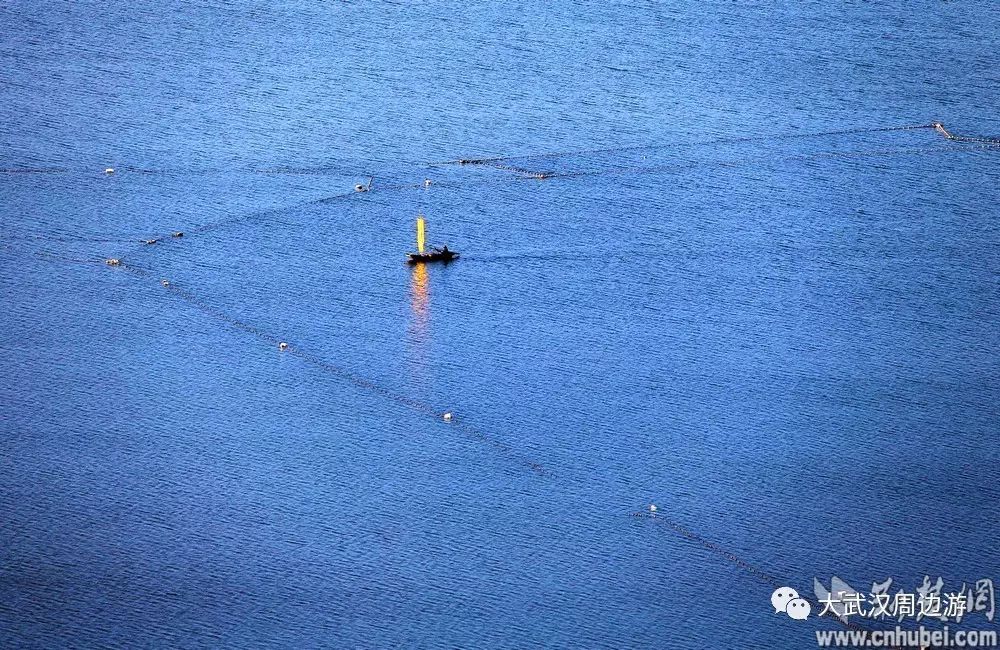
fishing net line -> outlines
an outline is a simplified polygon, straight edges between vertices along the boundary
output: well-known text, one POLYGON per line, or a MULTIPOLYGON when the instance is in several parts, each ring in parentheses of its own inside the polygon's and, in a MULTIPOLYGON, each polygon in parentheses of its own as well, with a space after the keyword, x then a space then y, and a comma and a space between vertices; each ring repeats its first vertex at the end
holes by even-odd
MULTIPOLYGON (((247 212, 139 237, 76 237, 62 233, 16 232, 0 238, 5 250, 11 247, 6 241, 45 241, 55 243, 132 244, 121 256, 103 258, 90 256, 76 257, 49 251, 35 252, 36 258, 67 263, 82 263, 123 272, 146 282, 157 281, 167 294, 224 326, 247 334, 263 345, 278 348, 313 369, 382 399, 391 401, 483 443, 518 466, 545 480, 555 477, 547 467, 503 439, 462 418, 452 420, 444 408, 334 362, 293 339, 233 314, 200 295, 192 283, 162 277, 162 272, 132 261, 143 251, 157 244, 185 245, 192 238, 252 223, 263 228, 281 216, 293 216, 306 209, 354 201, 369 201, 381 195, 454 188, 468 188, 604 176, 650 175, 705 168, 729 168, 800 163, 815 160, 872 159, 895 156, 953 154, 1000 149, 1000 139, 951 134, 940 122, 922 124, 708 139, 684 142, 459 159, 428 165, 428 178, 385 182, 377 182, 363 190, 350 189, 280 207, 247 212), (751 153, 740 148, 750 144, 758 145, 751 153), (820 151, 814 142, 823 142, 820 151)), ((781 587, 785 581, 669 517, 665 512, 633 511, 631 516, 663 528, 729 562, 769 587, 781 587)), ((324 168, 278 168, 254 170, 260 173, 324 174, 324 168)), ((11 168, 0 173, 64 173, 69 170, 58 168, 11 168)), ((863 630, 868 628, 833 618, 848 628, 863 630)), ((818 608, 816 599, 806 596, 818 608)))

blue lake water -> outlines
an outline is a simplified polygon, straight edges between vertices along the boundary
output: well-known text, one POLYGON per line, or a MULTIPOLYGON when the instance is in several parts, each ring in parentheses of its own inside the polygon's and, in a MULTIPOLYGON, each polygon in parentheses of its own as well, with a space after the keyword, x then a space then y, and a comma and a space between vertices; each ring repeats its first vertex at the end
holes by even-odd
MULTIPOLYGON (((796 621, 774 613, 764 572, 804 593, 836 574, 859 589, 891 576, 906 592, 941 575, 948 590, 1000 574, 997 428, 1000 423, 1000 150, 987 142, 948 141, 927 124, 940 120, 954 134, 998 138, 1000 9, 987 3, 795 4, 686 3, 203 3, 4 3, 0 33, 0 328, 0 647, 457 647, 812 648, 816 629, 839 629, 830 619, 796 621), (463 252, 451 266, 406 267, 417 213, 427 215, 431 240, 463 252), (433 162, 514 155, 493 165, 428 165, 433 162), (658 517, 631 517, 654 502, 658 517), (373 175, 371 192, 352 192, 373 175)), ((961 625, 997 628, 978 612, 961 625)))

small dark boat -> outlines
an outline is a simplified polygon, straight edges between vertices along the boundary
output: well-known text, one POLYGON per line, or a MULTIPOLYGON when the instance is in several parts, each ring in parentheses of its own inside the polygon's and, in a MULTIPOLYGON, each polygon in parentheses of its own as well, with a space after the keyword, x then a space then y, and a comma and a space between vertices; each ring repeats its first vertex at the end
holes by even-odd
POLYGON ((416 240, 418 253, 408 253, 407 263, 412 265, 436 262, 440 262, 446 264, 459 257, 457 252, 449 250, 446 244, 442 248, 432 247, 425 251, 425 245, 426 225, 424 217, 419 214, 416 221, 416 240))
POLYGON ((459 257, 457 252, 449 250, 447 245, 440 249, 434 248, 427 252, 421 253, 409 253, 407 263, 412 265, 414 264, 435 262, 448 263, 459 257))

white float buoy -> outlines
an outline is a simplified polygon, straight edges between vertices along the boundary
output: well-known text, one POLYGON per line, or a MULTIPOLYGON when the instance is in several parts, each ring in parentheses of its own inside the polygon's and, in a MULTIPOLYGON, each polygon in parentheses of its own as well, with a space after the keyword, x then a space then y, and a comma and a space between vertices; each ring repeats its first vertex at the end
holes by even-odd
POLYGON ((288 346, 289 345, 285 342, 280 342, 278 348, 282 351, 287 350, 288 346))
POLYGON ((649 511, 652 513, 656 513, 657 511, 657 506, 654 504, 650 504, 649 507, 649 511))
POLYGON ((110 175, 115 173, 115 169, 110 167, 108 169, 107 167, 104 171, 105 174, 110 175))
POLYGON ((445 412, 442 417, 446 422, 450 422, 452 420, 453 416, 452 412, 448 411, 450 412, 445 412))
POLYGON ((429 187, 432 183, 433 182, 429 179, 425 179, 424 184, 425 187, 429 187))
POLYGON ((170 282, 166 279, 162 279, 161 282, 162 286, 167 287, 171 286, 170 285, 170 282))

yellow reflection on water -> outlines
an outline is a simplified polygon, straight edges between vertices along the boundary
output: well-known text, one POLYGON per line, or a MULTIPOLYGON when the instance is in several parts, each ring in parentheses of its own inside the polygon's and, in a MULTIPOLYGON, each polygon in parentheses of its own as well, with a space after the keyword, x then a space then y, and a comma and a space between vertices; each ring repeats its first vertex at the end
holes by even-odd
POLYGON ((427 370, 430 340, 430 297, 429 274, 426 264, 416 264, 411 267, 410 298, 410 321, 407 329, 408 347, 410 362, 410 369, 417 379, 423 377, 427 370))
POLYGON ((411 309, 413 317, 413 322, 417 327, 418 330, 425 331, 429 320, 429 280, 428 276, 427 265, 423 264, 416 264, 412 266, 411 279, 411 309))

